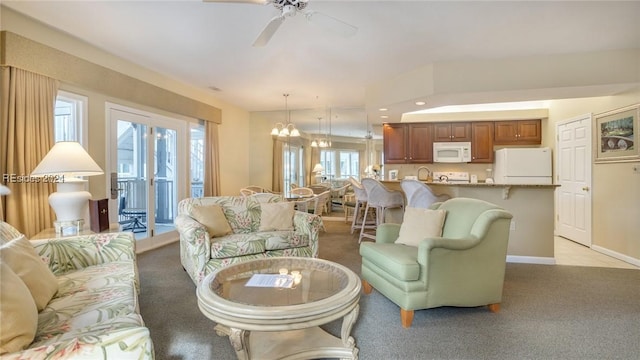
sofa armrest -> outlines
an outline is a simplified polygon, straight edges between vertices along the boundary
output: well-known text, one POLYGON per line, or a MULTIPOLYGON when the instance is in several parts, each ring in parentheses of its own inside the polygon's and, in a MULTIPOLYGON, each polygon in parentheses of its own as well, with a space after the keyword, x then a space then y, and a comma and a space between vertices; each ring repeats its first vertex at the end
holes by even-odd
POLYGON ((179 232, 181 256, 181 262, 184 268, 192 279, 198 284, 204 276, 205 272, 205 267, 211 256, 211 239, 206 227, 194 219, 187 215, 182 214, 175 217, 174 223, 178 232, 179 232))
POLYGON ((136 244, 133 233, 129 232, 119 232, 115 233, 102 233, 59 238, 36 240, 30 241, 41 258, 45 261, 56 276, 72 271, 81 269, 89 266, 107 263, 114 261, 131 260, 135 263, 136 258, 135 249, 136 244))
POLYGON ((303 212, 299 211, 294 211, 294 230, 308 235, 309 237, 309 245, 312 250, 312 257, 318 257, 318 243, 319 233, 323 226, 323 222, 321 217, 316 215, 303 212))

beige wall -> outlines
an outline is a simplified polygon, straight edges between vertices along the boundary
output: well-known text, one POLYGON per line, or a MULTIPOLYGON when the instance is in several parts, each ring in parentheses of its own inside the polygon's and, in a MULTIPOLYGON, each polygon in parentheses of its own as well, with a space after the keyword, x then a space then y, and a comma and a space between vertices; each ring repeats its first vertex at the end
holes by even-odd
MULTIPOLYGON (((59 32, 2 6, 0 14, 0 30, 6 30, 53 48, 116 71, 131 77, 170 91, 178 95, 213 106, 221 110, 222 122, 219 129, 221 192, 226 195, 236 194, 239 186, 249 185, 249 176, 250 141, 249 137, 250 123, 250 114, 246 111, 216 99, 209 90, 196 88, 124 60, 78 40, 66 34, 59 32)), ((85 88, 80 88, 75 85, 62 83, 60 88, 89 97, 89 139, 88 150, 97 163, 104 168, 107 162, 105 105, 107 101, 187 121, 196 121, 195 119, 133 103, 117 96, 107 96, 85 88)), ((90 178, 90 191, 94 197, 107 196, 107 176, 90 178)), ((13 55, 29 57, 29 53, 22 53, 13 55)), ((51 64, 57 67, 61 64, 51 64)))
MULTIPOLYGON (((592 164, 592 243, 594 248, 611 254, 636 264, 640 264, 640 218, 640 174, 633 174, 633 167, 640 166, 640 161, 622 163, 592 164)), ((640 86, 636 90, 613 96, 580 99, 558 100, 552 101, 549 113, 550 126, 545 133, 547 137, 555 139, 555 123, 589 113, 596 114, 635 104, 640 104, 640 86)), ((593 146, 595 152, 595 140, 593 146)))

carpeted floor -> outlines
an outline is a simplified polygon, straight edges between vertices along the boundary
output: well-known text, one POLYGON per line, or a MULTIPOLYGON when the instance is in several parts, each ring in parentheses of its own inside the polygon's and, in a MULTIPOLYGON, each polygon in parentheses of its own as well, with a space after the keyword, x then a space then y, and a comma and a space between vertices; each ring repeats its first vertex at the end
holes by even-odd
MULTIPOLYGON (((520 264, 508 263, 501 311, 495 315, 484 308, 444 308, 416 311, 412 327, 408 329, 401 328, 398 307, 375 291, 370 295, 363 295, 360 301, 360 315, 352 333, 360 350, 360 359, 617 359, 637 359, 640 353, 640 270, 520 264)), ((197 306, 195 286, 180 266, 178 243, 138 255, 141 282, 140 307, 144 319, 151 332, 158 360, 236 359, 227 338, 217 336, 213 330, 214 323, 202 315, 197 306)), ((356 235, 349 235, 349 226, 340 221, 325 221, 326 231, 320 238, 320 257, 346 265, 359 274, 360 260, 356 235)), ((333 322, 324 328, 339 335, 339 322, 333 322)))

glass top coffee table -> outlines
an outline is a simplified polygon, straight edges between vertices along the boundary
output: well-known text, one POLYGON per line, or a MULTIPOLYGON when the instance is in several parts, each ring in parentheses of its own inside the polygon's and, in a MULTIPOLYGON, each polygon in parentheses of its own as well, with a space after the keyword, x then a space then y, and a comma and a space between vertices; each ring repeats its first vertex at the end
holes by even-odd
POLYGON ((342 265, 321 259, 296 257, 274 257, 254 260, 231 265, 208 275, 198 287, 197 292, 199 308, 204 315, 217 323, 215 329, 218 335, 228 336, 239 359, 293 359, 326 358, 358 359, 358 350, 350 333, 358 317, 361 282, 355 273, 342 265), (333 336, 318 326, 343 318, 340 338, 333 336))

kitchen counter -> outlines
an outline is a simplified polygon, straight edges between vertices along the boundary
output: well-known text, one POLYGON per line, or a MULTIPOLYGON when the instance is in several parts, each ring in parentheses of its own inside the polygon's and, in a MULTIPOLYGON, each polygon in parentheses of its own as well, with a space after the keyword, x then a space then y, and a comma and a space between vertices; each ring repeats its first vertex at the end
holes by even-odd
MULTIPOLYGON (((547 264, 555 264, 554 253, 554 200, 556 184, 545 185, 527 184, 487 184, 483 182, 474 184, 468 183, 443 183, 421 181, 430 187, 436 195, 446 194, 452 197, 463 197, 481 199, 497 205, 510 212, 513 216, 511 224, 507 260, 511 262, 521 262, 547 264)), ((393 190, 402 190, 400 185, 401 181, 381 181, 385 186, 393 190)))
MULTIPOLYGON (((548 188, 553 189, 561 185, 553 184, 494 184, 496 183, 491 184, 483 182, 475 183, 447 183, 419 180, 423 183, 429 186, 443 187, 444 186, 464 187, 485 188, 500 188, 503 192, 503 199, 508 199, 511 188, 517 187, 520 188, 548 188)), ((401 190, 400 186, 401 180, 383 180, 382 183, 390 189, 401 190)))

